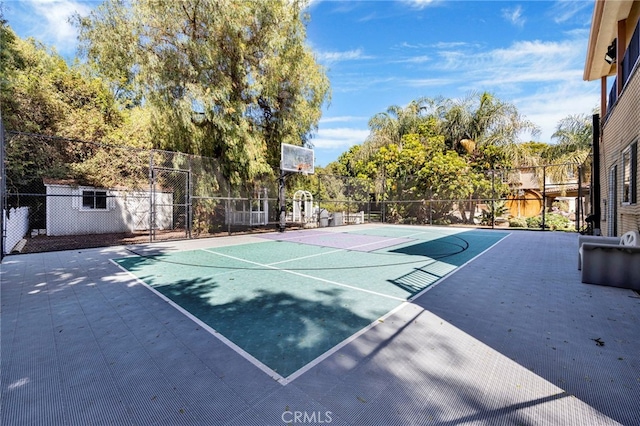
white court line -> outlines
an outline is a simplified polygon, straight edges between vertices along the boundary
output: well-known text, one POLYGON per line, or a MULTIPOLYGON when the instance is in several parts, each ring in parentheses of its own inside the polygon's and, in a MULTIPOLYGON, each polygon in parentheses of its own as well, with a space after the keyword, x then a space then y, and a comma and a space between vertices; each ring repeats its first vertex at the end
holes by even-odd
MULTIPOLYGON (((202 327, 252 364, 282 385, 286 385, 294 380, 371 329, 405 307, 413 303, 413 301, 443 281, 448 277, 498 244, 502 238, 488 248, 451 272, 440 278, 419 293, 408 299, 404 299, 386 295, 307 275, 234 257, 206 249, 200 249, 210 253, 252 264, 328 283, 378 295, 403 302, 399 305, 378 319, 373 321, 367 326, 347 338, 285 378, 264 364, 256 358, 225 337, 216 330, 140 279, 134 274, 110 258, 110 261, 162 299, 202 327)), ((428 233, 429 232, 418 232, 410 236, 428 233)), ((347 249, 339 249, 331 252, 339 252, 347 249)), ((408 236, 395 238, 407 238, 408 236)), ((504 238, 511 235, 507 234, 504 238)))
POLYGON ((410 302, 406 301, 399 305, 381 317, 373 321, 368 325, 353 334, 331 348, 290 375, 286 377, 287 382, 291 382, 311 369, 350 343, 354 341, 359 337, 381 323, 383 323, 394 314, 412 303, 410 302))
POLYGON ((346 284, 309 275, 290 270, 280 268, 266 264, 251 261, 225 254, 209 250, 210 249, 202 249, 203 251, 224 257, 258 266, 283 272, 322 282, 367 293, 372 294, 394 300, 402 301, 403 302, 407 300, 406 298, 401 298, 353 286, 346 284))
MULTIPOLYGON (((382 240, 378 241, 361 244, 345 248, 336 249, 331 251, 325 252, 304 256, 297 258, 280 261, 271 263, 268 265, 275 265, 283 263, 293 262, 314 257, 322 256, 324 255, 353 250, 357 248, 365 247, 371 245, 378 244, 384 241, 390 241, 410 238, 414 236, 427 233, 428 232, 422 231, 420 232, 414 233, 406 236, 400 237, 387 238, 386 240, 382 240)), ((290 242, 291 239, 284 239, 280 241, 290 242)), ((359 235, 365 235, 370 236, 367 234, 356 234, 359 235)), ((376 235, 371 237, 377 237, 376 235)))
MULTIPOLYGON (((292 262, 310 258, 341 252, 352 250, 359 248, 377 244, 379 244, 384 241, 380 240, 380 241, 371 242, 357 245, 344 248, 340 248, 326 252, 319 253, 281 261, 271 263, 268 265, 275 265, 283 263, 292 262)), ((394 238, 387 239, 391 241, 401 239, 408 238, 410 237, 394 237, 394 238)), ((290 240, 282 240, 287 242, 290 240)))
POLYGON ((225 344, 256 367, 271 377, 280 384, 284 385, 288 384, 288 380, 237 345, 219 332, 204 322, 184 308, 139 278, 134 274, 116 262, 112 259, 109 261, 115 265, 149 290, 197 324, 216 338, 225 344))

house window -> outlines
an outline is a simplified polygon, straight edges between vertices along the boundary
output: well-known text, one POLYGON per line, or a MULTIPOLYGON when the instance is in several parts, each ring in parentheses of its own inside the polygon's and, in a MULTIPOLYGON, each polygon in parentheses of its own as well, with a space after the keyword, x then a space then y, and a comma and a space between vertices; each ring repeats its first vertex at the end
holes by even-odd
POLYGON ((638 143, 636 141, 623 151, 622 160, 622 204, 635 204, 637 200, 637 151, 638 143))
POLYGON ((107 191, 82 190, 82 210, 107 210, 107 191))

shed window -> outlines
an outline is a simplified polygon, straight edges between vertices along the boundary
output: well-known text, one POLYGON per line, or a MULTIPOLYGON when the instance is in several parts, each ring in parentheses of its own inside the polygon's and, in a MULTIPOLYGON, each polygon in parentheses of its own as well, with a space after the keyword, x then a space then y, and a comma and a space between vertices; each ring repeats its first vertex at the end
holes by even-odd
POLYGON ((89 210, 107 210, 107 191, 100 191, 82 190, 82 209, 89 210))
POLYGON ((623 151, 622 162, 622 171, 623 195, 622 200, 623 204, 635 204, 637 201, 637 189, 636 185, 637 181, 637 151, 638 143, 634 142, 623 151))

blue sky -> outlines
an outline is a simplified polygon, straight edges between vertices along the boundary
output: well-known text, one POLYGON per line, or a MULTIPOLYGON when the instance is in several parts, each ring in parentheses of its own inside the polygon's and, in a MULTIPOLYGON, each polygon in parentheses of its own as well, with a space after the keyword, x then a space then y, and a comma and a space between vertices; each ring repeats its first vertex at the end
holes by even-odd
MULTIPOLYGON (((537 140, 549 143, 558 121, 570 114, 592 113, 599 101, 599 83, 582 81, 591 16, 594 0, 563 1, 542 1, 381 0, 373 1, 342 0, 324 1, 313 0, 309 6, 308 42, 319 62, 326 67, 332 90, 332 101, 325 107, 318 131, 312 140, 315 147, 316 165, 324 166, 355 144, 362 143, 368 135, 368 122, 371 117, 393 105, 403 106, 420 97, 464 98, 471 93, 489 91, 502 100, 515 104, 522 115, 542 128, 537 140)), ((75 10, 84 15, 100 2, 86 1, 4 0, 5 18, 20 37, 32 36, 57 49, 64 57, 73 58, 76 46, 76 31, 66 20, 75 10)), ((523 134, 522 141, 531 140, 531 135, 523 134)))

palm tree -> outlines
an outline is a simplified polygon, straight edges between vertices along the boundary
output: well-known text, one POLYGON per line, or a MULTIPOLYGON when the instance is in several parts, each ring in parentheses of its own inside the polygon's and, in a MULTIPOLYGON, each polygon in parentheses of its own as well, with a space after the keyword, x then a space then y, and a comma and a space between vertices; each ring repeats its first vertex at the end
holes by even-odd
POLYGON ((445 136, 448 146, 462 153, 472 153, 478 146, 487 145, 507 146, 516 144, 520 133, 527 132, 538 134, 538 128, 531 122, 520 115, 514 105, 501 101, 488 92, 478 94, 472 94, 461 100, 451 101, 447 107, 441 110, 443 113, 440 117, 440 133, 445 136))
POLYGON ((416 133, 421 119, 421 114, 423 107, 421 99, 412 101, 404 108, 396 105, 390 106, 385 112, 374 115, 369 122, 371 133, 369 140, 371 147, 376 150, 383 146, 394 144, 402 147, 402 137, 407 134, 416 133))
POLYGON ((591 117, 586 114, 579 114, 566 117, 559 122, 555 132, 552 137, 559 142, 551 147, 549 153, 551 158, 560 159, 568 159, 575 160, 573 162, 582 164, 590 152, 593 135, 593 129, 591 117))
MULTIPOLYGON (((572 177, 577 176, 579 166, 583 166, 582 168, 585 172, 590 171, 591 151, 591 146, 593 135, 593 129, 591 117, 586 114, 579 114, 577 115, 570 115, 562 119, 558 124, 552 138, 558 141, 556 144, 550 146, 545 154, 545 158, 549 164, 554 164, 554 166, 548 168, 547 173, 552 180, 556 182, 565 182, 572 177)), ((584 178, 588 179, 588 175, 584 178)))

